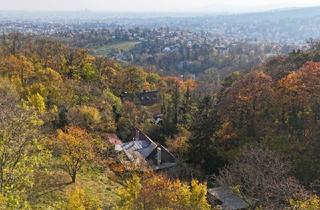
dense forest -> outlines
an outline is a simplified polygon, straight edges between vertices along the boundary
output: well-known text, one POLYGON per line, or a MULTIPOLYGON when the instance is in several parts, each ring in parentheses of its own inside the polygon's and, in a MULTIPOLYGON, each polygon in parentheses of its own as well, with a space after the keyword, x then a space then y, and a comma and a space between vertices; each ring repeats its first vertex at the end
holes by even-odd
MULTIPOLYGON (((278 54, 287 54, 290 49, 294 47, 290 46, 283 46, 272 43, 256 43, 252 44, 245 41, 240 41, 229 44, 219 44, 219 39, 208 43, 194 43, 191 47, 189 42, 184 42, 177 44, 165 45, 162 40, 157 40, 155 41, 146 41, 138 44, 130 50, 122 52, 124 58, 128 61, 135 64, 158 70, 164 74, 194 74, 198 75, 209 69, 215 69, 218 73, 224 77, 233 71, 239 70, 244 71, 260 64, 263 60, 267 60, 270 56, 274 56, 278 54), (170 49, 170 52, 166 52, 162 49, 170 49), (171 46, 166 48, 165 46, 171 46)), ((110 53, 111 56, 119 54, 116 50, 110 53)))
POLYGON ((210 86, 203 86, 192 80, 173 77, 164 77, 136 66, 120 64, 103 57, 90 55, 85 49, 72 48, 54 39, 29 37, 19 34, 10 34, 1 41, 0 50, 0 202, 1 209, 182 209, 222 209, 218 206, 210 207, 207 198, 207 188, 214 186, 229 186, 255 209, 320 209, 320 162, 316 160, 319 156, 320 98, 320 47, 314 42, 309 51, 295 51, 286 56, 278 57, 247 73, 234 72, 214 85, 215 89, 211 91, 204 90, 210 86), (174 173, 156 173, 150 170, 139 170, 133 166, 129 169, 122 164, 123 156, 115 152, 106 135, 113 132, 125 142, 129 140, 135 127, 139 128, 160 144, 165 145, 179 159, 174 173), (136 93, 159 90, 160 102, 152 106, 143 106, 135 100, 123 100, 123 93, 132 95, 136 93), (153 122, 153 116, 161 113, 164 117, 160 125, 153 122))

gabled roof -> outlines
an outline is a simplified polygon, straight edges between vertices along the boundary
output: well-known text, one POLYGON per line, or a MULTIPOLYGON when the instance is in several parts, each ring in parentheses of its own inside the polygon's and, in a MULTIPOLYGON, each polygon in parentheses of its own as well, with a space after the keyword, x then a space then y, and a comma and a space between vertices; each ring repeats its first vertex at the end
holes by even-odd
POLYGON ((230 188, 231 187, 216 187, 218 188, 214 188, 208 189, 208 194, 212 196, 216 199, 222 202, 222 208, 226 210, 234 210, 245 209, 249 207, 249 204, 247 203, 233 192, 230 188))
POLYGON ((133 141, 127 142, 120 145, 122 151, 124 151, 129 160, 133 162, 147 164, 153 168, 154 170, 158 170, 172 167, 176 165, 175 157, 163 146, 159 144, 158 144, 152 140, 145 134, 140 130, 136 128, 136 135, 133 139, 133 141), (157 166, 157 147, 161 148, 161 164, 157 166))
POLYGON ((140 140, 136 141, 133 141, 122 144, 122 148, 128 152, 135 151, 139 152, 145 159, 150 155, 155 148, 157 148, 157 144, 156 144, 153 142, 149 142, 145 140, 140 140))

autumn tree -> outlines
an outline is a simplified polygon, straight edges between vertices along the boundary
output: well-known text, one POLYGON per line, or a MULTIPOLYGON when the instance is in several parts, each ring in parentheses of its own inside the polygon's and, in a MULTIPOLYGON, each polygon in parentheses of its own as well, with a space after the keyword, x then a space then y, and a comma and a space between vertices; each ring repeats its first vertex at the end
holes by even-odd
POLYGON ((140 92, 144 90, 148 90, 148 83, 146 79, 147 79, 147 73, 142 70, 141 68, 129 67, 130 68, 125 68, 121 74, 119 71, 118 77, 119 77, 118 81, 118 85, 121 85, 120 90, 121 88, 123 92, 130 92, 128 93, 140 92))
POLYGON ((9 55, 7 56, 2 58, 0 62, 1 66, 1 70, 0 73, 3 75, 7 76, 12 79, 18 79, 21 84, 25 84, 26 80, 26 76, 31 74, 33 72, 34 68, 32 62, 28 60, 25 56, 21 56, 9 55))
POLYGON ((38 93, 32 95, 27 97, 27 101, 25 103, 26 106, 33 107, 37 112, 41 114, 42 113, 44 113, 46 109, 46 106, 45 99, 38 93))
POLYGON ((21 48, 23 37, 23 35, 22 34, 18 32, 14 32, 14 33, 9 34, 7 40, 6 38, 5 44, 8 43, 7 48, 8 51, 6 51, 12 54, 12 55, 16 55, 21 48))
POLYGON ((121 112, 122 106, 122 102, 119 96, 118 98, 110 89, 107 89, 103 91, 102 96, 101 96, 103 100, 104 106, 107 105, 111 105, 114 112, 114 113, 119 114, 121 112))
POLYGON ((179 180, 171 180, 164 176, 158 175, 149 175, 143 179, 135 176, 131 179, 125 183, 124 187, 119 189, 117 193, 120 198, 116 205, 116 209, 126 209, 130 210, 139 209, 148 209, 152 210, 161 209, 171 209, 184 210, 188 209, 201 210, 209 210, 210 208, 206 198, 207 192, 206 184, 202 184, 195 180, 191 181, 191 185, 184 183, 179 180))
POLYGON ((129 135, 130 137, 133 130, 142 120, 142 116, 140 111, 138 107, 132 102, 126 101, 128 102, 124 102, 122 107, 121 116, 118 121, 117 132, 122 139, 128 139, 129 135))
POLYGON ((279 119, 281 123, 283 129, 287 129, 291 135, 296 136, 302 136, 307 137, 313 135, 317 130, 319 125, 318 121, 320 120, 320 111, 319 107, 320 101, 319 99, 320 95, 320 63, 308 62, 302 68, 297 71, 290 74, 279 81, 278 86, 277 93, 279 112, 279 119))
POLYGON ((215 179, 218 184, 222 186, 232 186, 236 187, 239 186, 241 193, 246 196, 257 199, 259 204, 268 209, 278 208, 288 206, 288 200, 296 194, 304 194, 304 189, 295 178, 291 176, 291 172, 292 168, 290 163, 283 157, 263 146, 254 144, 246 146, 242 149, 240 154, 235 161, 221 170, 219 176, 215 176, 215 179))
POLYGON ((89 134, 84 129, 77 127, 68 127, 63 130, 58 130, 57 135, 56 146, 59 150, 66 169, 71 178, 73 184, 76 180, 76 177, 78 172, 84 165, 86 163, 94 157, 93 141, 89 134))
POLYGON ((166 144, 169 150, 174 153, 180 159, 182 159, 186 157, 189 151, 190 147, 189 138, 190 140, 191 132, 186 129, 181 127, 179 130, 178 134, 171 138, 166 141, 166 144))
POLYGON ((137 176, 134 176, 130 179, 125 181, 124 183, 124 187, 119 189, 118 189, 117 193, 120 199, 119 200, 115 205, 115 209, 120 209, 129 210, 136 209, 140 209, 142 208, 142 204, 139 203, 138 200, 142 187, 141 182, 141 178, 137 176))
MULTIPOLYGON (((229 123, 232 127, 239 135, 243 135, 249 137, 255 137, 263 132, 267 127, 266 121, 264 119, 272 116, 271 108, 273 96, 272 81, 271 77, 262 71, 254 71, 247 74, 236 82, 229 88, 227 88, 221 97, 218 107, 220 115, 222 116, 222 123, 227 124, 229 123)), ((224 135, 228 137, 228 134, 224 135)))
POLYGON ((41 138, 39 131, 39 127, 42 123, 31 110, 27 111, 22 108, 21 101, 19 100, 19 96, 11 82, 4 80, 0 80, 0 104, 1 108, 0 113, 0 194, 6 198, 7 202, 7 208, 14 209, 22 208, 27 198, 28 193, 34 182, 34 173, 45 163, 49 156, 49 153, 44 148, 40 140, 41 138))
POLYGON ((85 189, 80 186, 77 186, 74 190, 68 193, 68 201, 66 205, 66 210, 76 210, 80 209, 89 210, 102 210, 102 204, 100 200, 88 189, 85 189))
POLYGON ((46 104, 50 107, 52 107, 62 102, 65 96, 66 95, 63 95, 61 90, 63 86, 63 78, 60 73, 50 68, 41 69, 43 68, 36 70, 33 74, 28 77, 27 83, 28 87, 26 89, 26 95, 30 96, 31 95, 40 94, 45 100, 46 104))
POLYGON ((68 116, 69 122, 73 125, 79 126, 83 128, 93 130, 98 128, 101 122, 101 118, 102 118, 100 111, 96 108, 91 106, 89 106, 84 105, 77 108, 74 108, 69 111, 68 116))
POLYGON ((315 195, 311 195, 313 196, 308 196, 307 198, 297 199, 290 199, 290 205, 293 210, 315 210, 320 209, 320 200, 319 196, 315 195))
POLYGON ((85 63, 83 66, 82 72, 81 76, 86 80, 92 80, 96 79, 98 75, 97 70, 92 64, 93 63, 85 63))
POLYGON ((236 83, 236 81, 241 78, 241 73, 238 71, 236 71, 232 73, 228 76, 224 78, 224 81, 223 79, 221 86, 222 84, 223 90, 224 90, 231 87, 235 81, 236 83))

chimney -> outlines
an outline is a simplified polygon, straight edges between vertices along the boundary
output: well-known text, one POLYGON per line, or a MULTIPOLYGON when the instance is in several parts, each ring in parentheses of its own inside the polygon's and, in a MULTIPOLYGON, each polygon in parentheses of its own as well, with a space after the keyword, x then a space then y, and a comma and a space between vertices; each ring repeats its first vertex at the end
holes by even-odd
POLYGON ((135 138, 134 139, 135 141, 139 141, 139 135, 140 137, 139 131, 140 130, 136 129, 135 138))
POLYGON ((157 166, 160 166, 161 164, 161 148, 159 147, 157 147, 157 166))

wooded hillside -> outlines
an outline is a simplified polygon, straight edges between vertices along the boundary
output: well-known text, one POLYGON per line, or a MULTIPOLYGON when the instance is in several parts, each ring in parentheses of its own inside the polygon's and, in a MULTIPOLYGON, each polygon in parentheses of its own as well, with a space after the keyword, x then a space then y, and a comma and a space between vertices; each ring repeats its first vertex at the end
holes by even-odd
POLYGON ((24 36, 20 34, 11 34, 2 41, 0 47, 0 192, 0 207, 6 209, 211 209, 207 200, 207 187, 228 186, 253 207, 265 209, 320 209, 319 192, 320 164, 317 160, 319 155, 320 101, 320 51, 316 44, 309 51, 295 51, 288 56, 275 58, 259 68, 244 74, 234 72, 217 85, 218 89, 209 91, 194 81, 173 77, 161 77, 157 74, 135 66, 125 66, 103 57, 92 56, 84 49, 76 49, 51 39, 24 36), (137 126, 159 144, 166 146, 175 156, 178 163, 174 171, 159 173, 132 167, 130 171, 123 163, 125 157, 115 151, 107 136, 111 133, 120 137, 123 142, 130 141, 137 126), (159 102, 143 107, 136 96, 149 91, 159 91, 159 102), (155 123, 155 116, 161 114, 161 123, 155 123))

